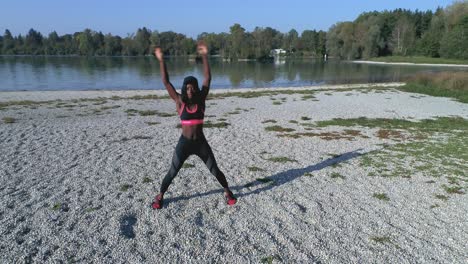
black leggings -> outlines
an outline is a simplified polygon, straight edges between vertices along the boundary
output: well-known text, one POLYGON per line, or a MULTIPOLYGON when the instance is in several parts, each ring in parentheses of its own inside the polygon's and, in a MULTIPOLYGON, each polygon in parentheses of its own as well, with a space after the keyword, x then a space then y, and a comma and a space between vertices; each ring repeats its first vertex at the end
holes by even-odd
POLYGON ((213 153, 205 137, 203 136, 195 140, 186 139, 182 134, 175 149, 171 164, 171 167, 163 180, 160 191, 161 193, 165 193, 173 180, 176 176, 185 161, 190 155, 194 154, 200 157, 204 162, 208 168, 211 173, 215 176, 218 181, 224 188, 228 188, 228 184, 226 180, 225 175, 220 171, 218 167, 213 153))

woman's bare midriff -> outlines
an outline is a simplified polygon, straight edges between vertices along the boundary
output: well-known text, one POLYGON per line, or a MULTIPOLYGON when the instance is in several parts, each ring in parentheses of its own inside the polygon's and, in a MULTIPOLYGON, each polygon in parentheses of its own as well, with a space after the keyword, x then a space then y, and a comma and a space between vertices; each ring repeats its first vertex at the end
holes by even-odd
POLYGON ((186 138, 191 140, 195 140, 204 137, 203 132, 202 127, 203 129, 203 124, 198 124, 200 125, 182 125, 182 135, 186 138))

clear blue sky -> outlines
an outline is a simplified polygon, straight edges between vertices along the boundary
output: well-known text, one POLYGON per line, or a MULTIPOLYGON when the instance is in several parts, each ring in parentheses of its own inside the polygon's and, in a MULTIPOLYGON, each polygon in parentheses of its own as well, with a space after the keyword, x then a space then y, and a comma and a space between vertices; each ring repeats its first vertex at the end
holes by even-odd
POLYGON ((229 1, 217 0, 198 1, 182 0, 169 0, 165 1, 155 0, 80 0, 76 1, 60 0, 11 0, 2 2, 2 11, 0 17, 0 35, 4 33, 5 29, 9 29, 15 36, 19 34, 25 35, 31 27, 45 35, 55 30, 59 35, 81 31, 86 28, 122 36, 136 32, 137 28, 144 26, 151 30, 166 31, 171 30, 194 38, 201 32, 229 32, 229 27, 235 23, 239 23, 248 31, 252 31, 256 26, 265 27, 269 26, 285 33, 294 27, 300 34, 304 29, 328 30, 330 26, 337 22, 354 20, 362 12, 375 10, 380 11, 401 8, 413 10, 434 10, 439 6, 445 7, 453 3, 453 0, 328 0, 321 1, 311 0, 290 0, 286 1, 248 0, 229 1))

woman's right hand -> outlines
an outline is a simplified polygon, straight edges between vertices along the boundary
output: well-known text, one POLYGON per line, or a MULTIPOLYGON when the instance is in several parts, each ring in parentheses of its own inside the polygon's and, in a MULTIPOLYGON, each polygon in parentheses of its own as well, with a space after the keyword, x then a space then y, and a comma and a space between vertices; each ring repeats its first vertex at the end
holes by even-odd
POLYGON ((163 59, 163 53, 160 47, 156 47, 154 51, 154 53, 156 57, 159 61, 162 61, 163 59))

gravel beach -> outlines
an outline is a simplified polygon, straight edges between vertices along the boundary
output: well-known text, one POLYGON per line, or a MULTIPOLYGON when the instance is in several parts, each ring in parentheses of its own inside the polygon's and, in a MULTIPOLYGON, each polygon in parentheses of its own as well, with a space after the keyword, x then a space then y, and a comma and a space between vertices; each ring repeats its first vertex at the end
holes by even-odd
POLYGON ((337 119, 395 119, 415 122, 443 117, 468 119, 468 105, 450 99, 403 92, 393 88, 402 84, 393 83, 382 85, 358 85, 263 89, 213 90, 206 111, 204 132, 219 165, 239 201, 232 208, 225 204, 221 187, 198 157, 190 157, 170 187, 162 210, 151 210, 150 205, 170 164, 175 146, 181 133, 173 101, 165 97, 165 91, 112 91, 0 92, 0 258, 2 263, 344 263, 466 263, 468 258, 467 156, 445 158, 419 159, 406 154, 390 159, 398 154, 394 148, 414 144, 442 144, 450 141, 449 134, 440 132, 422 135, 411 129, 384 129, 376 127, 333 125, 319 126, 317 122, 337 119), (377 172, 367 160, 381 155, 386 167, 377 172), (381 176, 397 171, 397 167, 409 173, 403 175, 381 176), (425 170, 423 166, 436 166, 425 170))

